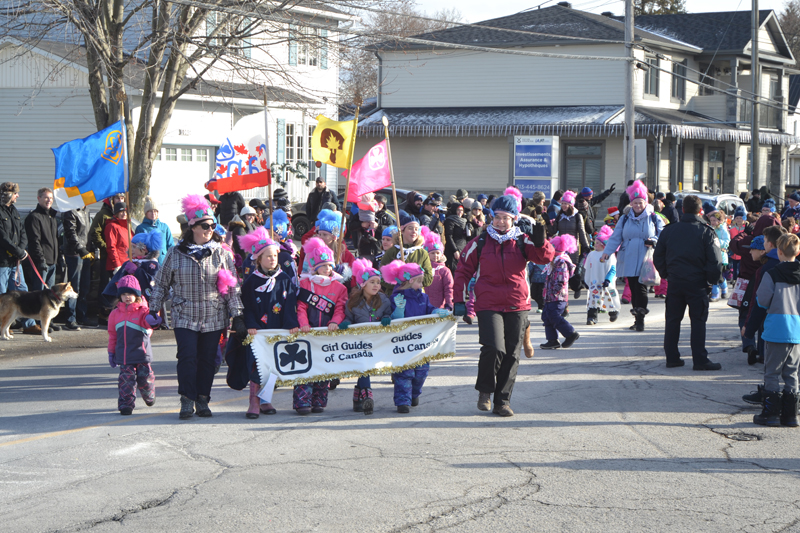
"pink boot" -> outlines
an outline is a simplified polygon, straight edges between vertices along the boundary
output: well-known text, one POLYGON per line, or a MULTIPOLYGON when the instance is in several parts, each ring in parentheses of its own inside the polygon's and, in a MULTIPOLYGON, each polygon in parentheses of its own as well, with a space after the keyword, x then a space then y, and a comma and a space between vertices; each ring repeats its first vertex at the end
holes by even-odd
POLYGON ((621 299, 623 304, 626 304, 630 303, 631 299, 631 290, 629 286, 628 280, 626 278, 625 282, 625 286, 621 299))
POLYGON ((257 395, 258 394, 259 386, 257 383, 251 381, 249 384, 250 395, 249 398, 249 407, 246 413, 246 418, 251 419, 255 419, 259 418, 259 405, 260 401, 257 395))

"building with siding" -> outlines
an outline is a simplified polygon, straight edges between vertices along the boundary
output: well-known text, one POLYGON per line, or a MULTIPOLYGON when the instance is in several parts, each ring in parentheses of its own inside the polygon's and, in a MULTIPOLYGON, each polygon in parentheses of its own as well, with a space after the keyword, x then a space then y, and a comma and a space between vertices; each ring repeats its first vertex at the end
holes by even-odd
MULTIPOLYGON (((624 186, 623 121, 625 96, 624 23, 610 14, 597 15, 572 9, 566 2, 553 6, 419 36, 431 44, 384 43, 378 46, 380 92, 376 108, 359 122, 358 158, 385 134, 380 120, 388 118, 397 186, 422 191, 434 189, 450 193, 461 187, 468 190, 473 198, 478 192, 499 193, 512 181, 514 136, 556 136, 558 140, 558 181, 553 184, 559 188, 604 190, 616 182, 618 194, 624 186), (490 47, 498 52, 447 48, 451 44, 490 47), (565 54, 585 58, 566 59, 565 54)), ((750 12, 638 17, 635 22, 635 55, 637 62, 634 84, 637 174, 654 190, 690 189, 736 193, 749 188, 749 104, 736 96, 750 96, 750 12)), ((797 140, 786 128, 787 114, 785 103, 793 58, 773 11, 760 11, 762 93, 775 107, 762 107, 759 186, 766 185, 780 195, 786 182, 787 147, 797 140)))
MULTIPOLYGON (((226 134, 242 116, 262 111, 265 94, 268 101, 268 134, 272 162, 294 166, 300 160, 308 164, 307 181, 290 176, 286 187, 292 200, 304 201, 317 175, 324 175, 335 189, 337 174, 333 169, 315 167, 311 157, 309 139, 319 113, 335 117, 338 94, 338 65, 328 50, 328 40, 336 41, 338 24, 353 17, 315 3, 315 9, 296 7, 295 17, 306 17, 318 24, 324 21, 331 29, 311 30, 288 25, 282 35, 269 35, 270 42, 247 41, 240 52, 243 66, 254 65, 247 71, 212 68, 195 87, 179 99, 151 173, 150 192, 159 205, 161 219, 178 229, 179 200, 189 192, 204 193, 203 185, 216 170, 215 155, 226 134), (276 70, 282 71, 284 75, 269 75, 276 70), (304 40, 296 39, 302 31, 304 40)), ((31 208, 36 205, 36 189, 53 185, 55 166, 51 149, 71 140, 87 136, 97 131, 92 108, 84 48, 78 45, 49 41, 28 42, 7 37, 0 40, 0 160, 4 162, 6 178, 19 182, 21 191, 18 207, 31 208)), ((142 89, 141 76, 134 62, 126 73, 127 88, 134 124, 138 125, 142 89)), ((267 198, 267 189, 244 191, 246 197, 267 198)), ((212 12, 203 31, 210 31, 216 22, 212 12)))

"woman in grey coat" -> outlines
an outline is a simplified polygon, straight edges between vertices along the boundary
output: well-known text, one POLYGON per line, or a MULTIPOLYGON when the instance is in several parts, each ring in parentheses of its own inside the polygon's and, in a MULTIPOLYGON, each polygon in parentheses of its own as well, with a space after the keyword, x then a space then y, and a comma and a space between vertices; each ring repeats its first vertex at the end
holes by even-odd
MULTIPOLYGON (((576 196, 575 192, 568 190, 563 195, 561 199, 561 208, 556 214, 555 219, 550 227, 552 235, 569 235, 573 236, 578 244, 577 251, 569 255, 571 261, 578 267, 581 257, 585 257, 590 252, 590 247, 585 228, 585 222, 582 216, 574 207, 576 196)), ((575 273, 569 281, 569 286, 574 292, 574 296, 577 300, 581 296, 582 280, 577 267, 575 273)))
POLYGON ((608 259, 609 255, 618 249, 616 270, 617 276, 627 278, 631 292, 632 313, 635 318, 635 323, 630 329, 644 332, 644 317, 648 312, 648 286, 639 283, 639 277, 647 248, 654 247, 664 226, 663 220, 654 211, 652 206, 648 202, 648 190, 642 182, 637 180, 626 191, 630 198, 630 210, 620 218, 615 227, 614 232, 607 242, 601 261, 608 259))

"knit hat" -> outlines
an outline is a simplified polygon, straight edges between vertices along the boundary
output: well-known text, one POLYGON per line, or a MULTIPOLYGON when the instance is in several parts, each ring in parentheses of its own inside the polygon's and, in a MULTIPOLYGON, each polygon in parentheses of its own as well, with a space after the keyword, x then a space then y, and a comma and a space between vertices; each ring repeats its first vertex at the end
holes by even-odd
POLYGON ((424 242, 423 246, 427 252, 439 251, 444 252, 444 247, 439 236, 436 232, 431 231, 428 227, 421 227, 421 235, 423 236, 424 242))
POLYGON ((326 231, 338 237, 341 227, 342 215, 340 212, 336 212, 329 210, 321 210, 318 214, 316 225, 318 231, 326 231))
POLYGON ((411 199, 411 203, 415 203, 416 201, 420 200, 424 201, 424 197, 419 193, 415 193, 412 197, 411 199))
POLYGON ((157 205, 155 201, 151 196, 146 196, 144 200, 144 213, 146 213, 152 210, 157 211, 159 210, 157 205))
POLYGON ((618 207, 614 206, 610 207, 607 209, 608 215, 614 216, 619 214, 619 210, 618 207))
POLYGON ((224 238, 227 234, 227 233, 226 229, 220 224, 216 224, 214 231, 219 235, 224 238))
POLYGON ((775 212, 776 210, 776 206, 774 200, 770 199, 766 199, 768 200, 765 200, 762 206, 762 210, 766 208, 770 210, 771 212, 775 212))
POLYGON ((556 252, 560 253, 565 252, 569 254, 577 252, 577 242, 574 236, 567 234, 563 234, 565 235, 560 235, 551 239, 550 242, 556 252))
POLYGON ((260 199, 256 198, 252 198, 248 204, 251 207, 255 209, 259 209, 263 210, 267 209, 265 202, 260 199))
POLYGON ((464 189, 458 189, 455 195, 457 200, 461 201, 462 200, 469 195, 468 191, 464 189))
POLYGON ((739 217, 746 218, 747 215, 746 210, 743 206, 740 205, 735 208, 734 213, 734 218, 739 217))
POLYGON ((288 193, 282 188, 278 188, 273 191, 273 201, 280 199, 288 198, 288 193))
POLYGON ((787 198, 798 202, 800 202, 800 194, 797 193, 799 192, 794 192, 787 198))
POLYGON ((240 217, 244 218, 247 215, 255 215, 257 214, 254 208, 249 206, 248 204, 241 209, 240 214, 239 212, 240 217))
POLYGON ((124 275, 117 283, 117 296, 120 297, 125 293, 129 293, 134 295, 141 298, 141 289, 140 285, 138 281, 134 276, 130 275, 124 275))
POLYGON ((648 204, 648 192, 647 188, 641 180, 637 180, 625 190, 628 195, 631 202, 632 201, 639 198, 643 199, 648 204))
POLYGON ((376 212, 363 209, 359 209, 358 214, 359 221, 364 222, 373 222, 376 220, 375 213, 376 212))
POLYGON ((400 260, 395 260, 381 268, 381 272, 386 283, 393 285, 398 285, 417 277, 425 274, 421 266, 415 263, 405 263, 400 260))
POLYGON ((393 237, 399 230, 397 226, 393 225, 385 228, 382 233, 382 237, 393 237))
POLYGON ((472 203, 471 207, 468 209, 475 210, 473 209, 478 209, 482 210, 483 209, 483 205, 477 200, 474 200, 472 203))
POLYGON ((192 226, 204 219, 209 219, 216 222, 213 209, 203 197, 197 194, 192 194, 182 198, 182 209, 187 219, 189 226, 192 226))
POLYGON ((494 200, 491 208, 494 213, 503 212, 512 215, 516 219, 519 215, 519 211, 517 205, 518 201, 517 197, 504 195, 499 197, 494 200))
POLYGON ((131 242, 133 244, 141 244, 151 253, 156 251, 160 252, 163 246, 164 240, 163 234, 157 230, 146 233, 139 233, 132 237, 131 242))
POLYGON ((337 205, 331 202, 325 202, 320 206, 320 210, 338 211, 337 205))
POLYGON ((282 210, 277 210, 272 213, 272 228, 275 233, 280 235, 284 239, 288 238, 289 220, 287 214, 282 210))
POLYGON ((575 204, 576 194, 574 191, 568 190, 564 192, 560 201, 562 203, 566 202, 567 203, 574 206, 575 204))
POLYGON ((524 198, 521 191, 515 187, 507 187, 502 195, 512 197, 516 199, 517 209, 518 212, 522 210, 523 204, 523 200, 524 198))
POLYGON ((707 201, 702 203, 702 209, 705 215, 709 215, 717 211, 717 210, 713 204, 707 201))
POLYGON ((399 221, 399 227, 402 229, 408 225, 414 223, 419 225, 419 221, 417 217, 408 213, 404 210, 400 210, 399 213, 400 220, 399 221))
POLYGON ((593 191, 590 187, 585 187, 581 190, 580 195, 585 198, 586 198, 593 195, 593 191))
POLYGON ((334 266, 334 253, 319 237, 312 237, 302 246, 305 253, 305 262, 310 266, 311 270, 315 271, 320 267, 326 264, 334 266))
POLYGON ((267 230, 264 226, 259 226, 248 234, 239 236, 238 239, 239 244, 243 250, 251 253, 254 259, 258 257, 267 247, 272 246, 279 247, 279 244, 270 238, 267 230))
POLYGON ((664 200, 665 198, 665 194, 662 192, 658 192, 655 194, 655 198, 657 199, 664 200))
POLYGON ((477 199, 480 203, 481 200, 488 200, 488 196, 482 193, 477 195, 477 199))
POLYGON ((381 277, 380 271, 374 268, 368 259, 361 258, 354 261, 352 268, 352 276, 360 288, 372 277, 381 277))
POLYGON ((123 211, 127 211, 127 208, 125 202, 119 202, 115 204, 114 205, 114 213, 115 215, 123 211))
POLYGON ((764 243, 764 237, 763 235, 759 235, 752 240, 750 244, 750 249, 763 250, 765 250, 764 243))
POLYGON ((461 203, 465 210, 469 210, 472 208, 473 200, 473 199, 467 197, 463 199, 462 198, 461 203))

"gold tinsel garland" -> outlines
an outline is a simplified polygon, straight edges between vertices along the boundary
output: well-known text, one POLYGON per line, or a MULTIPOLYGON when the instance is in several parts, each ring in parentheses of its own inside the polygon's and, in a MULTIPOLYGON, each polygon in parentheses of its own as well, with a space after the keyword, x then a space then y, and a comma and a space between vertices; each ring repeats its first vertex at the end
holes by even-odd
MULTIPOLYGON (((300 337, 309 336, 333 336, 346 335, 350 333, 376 334, 385 333, 398 333, 414 325, 427 325, 448 320, 454 322, 458 320, 453 314, 443 317, 432 317, 416 319, 408 322, 386 326, 381 325, 360 327, 353 330, 348 329, 331 331, 327 330, 313 330, 307 333, 299 332, 293 335, 277 335, 266 337, 267 343, 272 344, 280 341, 293 342, 300 337)), ((276 386, 293 386, 308 383, 355 377, 379 375, 398 373, 432 361, 455 357, 455 351, 427 356, 416 362, 398 367, 393 366, 378 368, 362 372, 348 371, 332 374, 317 375, 309 378, 299 378, 292 380, 276 380, 276 386)), ((248 335, 242 344, 249 345, 254 341, 254 335, 248 335)))

